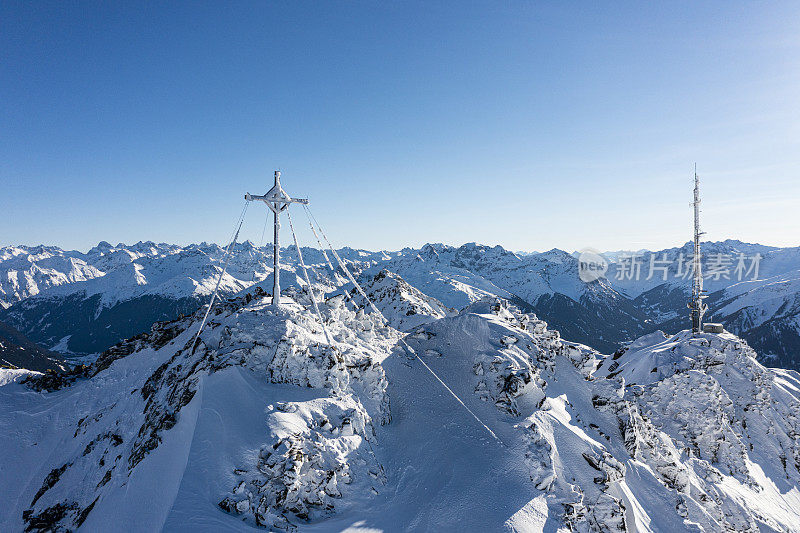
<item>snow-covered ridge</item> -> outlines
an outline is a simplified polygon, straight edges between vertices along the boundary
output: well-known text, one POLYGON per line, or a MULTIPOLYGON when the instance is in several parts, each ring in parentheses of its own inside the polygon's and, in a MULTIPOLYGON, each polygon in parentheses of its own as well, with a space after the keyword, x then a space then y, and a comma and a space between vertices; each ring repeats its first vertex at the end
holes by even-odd
MULTIPOLYGON (((336 531, 368 527, 372 530, 571 531, 794 531, 800 516, 800 377, 796 372, 764 369, 749 346, 734 335, 649 334, 614 355, 603 356, 586 346, 566 341, 538 317, 492 297, 440 318, 429 315, 405 336, 408 348, 397 343, 402 334, 340 294, 321 304, 323 323, 313 314, 306 292, 287 291, 285 307, 276 311, 258 286, 217 307, 197 347, 193 347, 199 315, 160 325, 105 352, 92 367, 0 386, 0 447, 8 452, 0 467, 0 495, 7 504, 0 512, 1 530, 63 528, 177 530, 285 530, 336 531), (323 327, 328 328, 335 345, 327 346, 323 327), (28 387, 52 392, 33 394, 28 387)), ((373 283, 373 292, 384 295, 383 309, 402 309, 411 304, 402 279, 386 274, 373 283)))
MULTIPOLYGON (((368 278, 363 288, 368 298, 381 312, 393 328, 403 331, 408 331, 425 323, 454 314, 454 310, 447 307, 437 300, 426 295, 409 284, 398 275, 384 269, 374 276, 368 278)), ((366 306, 367 302, 359 295, 356 289, 352 289, 350 295, 358 305, 366 306)))
POLYGON ((9 430, 20 421, 3 408, 3 448, 10 451, 2 467, 0 492, 17 503, 0 513, 0 529, 9 530, 86 527, 105 530, 112 521, 124 530, 133 527, 156 531, 184 512, 197 510, 190 497, 181 496, 192 482, 204 483, 210 475, 216 488, 212 501, 206 501, 200 512, 223 518, 222 509, 247 518, 251 526, 288 527, 287 516, 309 519, 328 514, 352 485, 364 491, 377 484, 364 467, 341 460, 343 450, 376 464, 365 441, 374 439, 374 425, 389 421, 385 377, 378 363, 398 338, 393 330, 377 327, 372 318, 345 308, 328 309, 335 348, 325 346, 322 325, 302 307, 289 299, 280 311, 274 311, 261 290, 253 294, 218 306, 196 348, 192 348, 198 316, 154 326, 151 332, 126 341, 104 353, 94 365, 59 376, 46 375, 29 381, 29 386, 51 393, 37 398, 26 394, 15 384, 0 390, 0 403, 10 402, 26 412, 26 406, 49 405, 54 411, 43 420, 32 414, 20 414, 33 428, 55 416, 57 429, 47 436, 45 426, 27 437, 9 430), (231 425, 247 433, 225 442, 234 452, 209 472, 198 465, 208 458, 194 456, 219 429, 206 429, 206 424, 218 425, 223 412, 231 425), (265 383, 301 388, 268 405, 260 403, 282 389, 269 389, 265 383), (247 419, 238 400, 254 406, 247 419), (241 446, 254 446, 262 451, 255 456, 241 446), (327 440, 321 444, 319 428, 328 432, 327 440), (328 495, 323 503, 317 491, 323 488, 328 495), (61 430, 70 442, 61 446, 61 430), (30 479, 21 486, 11 479, 30 479), (206 407, 215 413, 206 421, 206 407), (280 466, 274 461, 283 452, 280 466))
POLYGON ((685 496, 680 500, 682 512, 689 516, 694 505, 699 516, 710 513, 712 503, 719 507, 709 514, 725 517, 721 524, 735 531, 756 530, 759 522, 777 530, 795 530, 798 519, 790 517, 800 506, 800 375, 793 371, 767 369, 756 361, 757 354, 741 339, 729 333, 695 335, 685 331, 673 336, 655 333, 638 340, 625 350, 605 360, 597 375, 605 375, 625 386, 624 399, 636 403, 640 412, 655 427, 672 440, 687 464, 684 472, 670 471, 668 477, 691 497, 693 482, 707 496, 691 503, 685 496))
MULTIPOLYGON (((515 430, 524 428, 525 460, 532 480, 547 496, 528 502, 535 516, 547 515, 539 524, 543 529, 555 516, 572 530, 673 531, 677 526, 704 531, 759 531, 759 523, 779 531, 795 531, 800 500, 800 379, 796 372, 767 370, 755 360, 755 354, 742 340, 730 334, 691 336, 687 331, 668 339, 661 333, 640 339, 619 355, 600 357, 583 347, 561 341, 540 322, 514 312, 472 310, 454 319, 443 319, 426 326, 418 335, 435 370, 447 376, 453 365, 472 365, 473 378, 450 379, 465 396, 473 386, 475 395, 516 417, 515 430)), ((490 424, 511 449, 518 449, 518 435, 490 424)))

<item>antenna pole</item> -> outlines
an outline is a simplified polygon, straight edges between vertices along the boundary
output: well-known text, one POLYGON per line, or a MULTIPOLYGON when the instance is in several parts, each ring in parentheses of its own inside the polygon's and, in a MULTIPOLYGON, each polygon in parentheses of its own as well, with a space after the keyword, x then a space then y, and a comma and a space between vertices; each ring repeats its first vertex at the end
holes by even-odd
POLYGON ((693 262, 693 274, 692 293, 689 305, 693 335, 702 331, 702 318, 707 308, 703 301, 704 297, 701 260, 700 239, 703 234, 700 229, 700 224, 699 220, 700 208, 699 178, 696 171, 696 162, 695 164, 694 181, 695 181, 693 206, 694 212, 694 239, 693 262))

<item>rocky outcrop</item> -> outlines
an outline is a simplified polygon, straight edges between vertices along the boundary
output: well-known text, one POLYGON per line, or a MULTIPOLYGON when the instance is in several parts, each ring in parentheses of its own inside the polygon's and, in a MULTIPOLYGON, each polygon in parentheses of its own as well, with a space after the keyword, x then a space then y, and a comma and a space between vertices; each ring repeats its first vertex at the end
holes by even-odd
POLYGON ((45 393, 67 388, 92 389, 112 378, 114 390, 99 409, 88 408, 73 427, 74 454, 65 450, 59 455, 69 460, 51 469, 23 515, 25 525, 31 530, 78 528, 92 513, 98 498, 125 485, 146 460, 160 449, 167 435, 183 421, 186 407, 192 403, 207 377, 232 366, 244 368, 271 383, 321 389, 328 397, 323 401, 278 403, 268 406, 267 417, 292 416, 293 432, 264 436, 265 442, 254 462, 235 469, 240 480, 219 503, 224 510, 247 517, 254 525, 285 529, 332 511, 352 486, 369 493, 386 482, 369 442, 375 442, 374 425, 390 421, 386 378, 378 361, 397 342, 397 334, 362 312, 323 306, 337 320, 324 324, 289 298, 279 311, 273 308, 265 294, 256 292, 216 306, 198 343, 194 342, 200 315, 154 325, 149 332, 119 343, 102 354, 93 365, 78 367, 70 372, 28 376, 26 386, 45 393), (326 343, 322 328, 327 328, 338 341, 333 346, 326 343), (133 372, 126 383, 110 376, 133 372), (60 490, 72 485, 80 478, 80 491, 60 490))

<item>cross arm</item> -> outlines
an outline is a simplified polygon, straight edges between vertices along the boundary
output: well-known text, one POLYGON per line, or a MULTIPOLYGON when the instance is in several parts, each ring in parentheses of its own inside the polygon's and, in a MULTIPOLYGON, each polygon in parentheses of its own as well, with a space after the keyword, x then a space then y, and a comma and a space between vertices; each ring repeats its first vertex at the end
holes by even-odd
POLYGON ((270 195, 254 195, 247 193, 244 198, 248 201, 278 202, 283 203, 292 203, 309 204, 309 200, 302 198, 276 198, 270 195))

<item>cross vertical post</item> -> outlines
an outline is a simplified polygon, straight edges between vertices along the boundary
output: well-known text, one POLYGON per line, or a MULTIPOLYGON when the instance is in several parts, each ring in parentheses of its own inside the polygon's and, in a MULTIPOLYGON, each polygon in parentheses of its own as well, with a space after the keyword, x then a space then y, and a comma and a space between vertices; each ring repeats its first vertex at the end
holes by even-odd
MULTIPOLYGON (((274 228, 273 251, 273 269, 274 273, 273 282, 273 306, 279 306, 280 302, 280 264, 279 260, 280 256, 280 244, 279 240, 280 226, 280 219, 278 211, 274 211, 274 228)), ((276 184, 278 181, 279 173, 276 171, 276 184)))
POLYGON ((272 302, 275 307, 280 306, 280 243, 279 239, 280 225, 280 214, 288 208, 291 203, 309 204, 308 199, 294 198, 290 197, 283 189, 280 182, 281 172, 276 170, 274 173, 274 186, 264 195, 252 195, 249 193, 245 194, 246 201, 261 201, 265 203, 274 214, 273 264, 273 289, 272 302))

